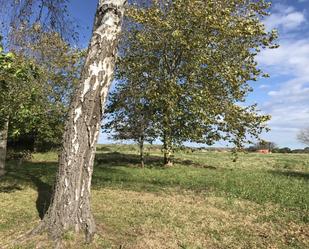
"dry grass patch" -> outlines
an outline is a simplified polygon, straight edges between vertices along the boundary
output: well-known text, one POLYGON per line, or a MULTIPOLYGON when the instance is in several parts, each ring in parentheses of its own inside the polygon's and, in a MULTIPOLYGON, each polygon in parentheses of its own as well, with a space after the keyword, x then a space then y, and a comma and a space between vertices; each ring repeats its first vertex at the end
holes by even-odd
MULTIPOLYGON (((190 191, 176 192, 170 189, 166 192, 150 193, 107 188, 93 191, 93 212, 97 222, 98 232, 92 245, 84 245, 82 235, 75 236, 72 232, 64 235, 63 247, 68 249, 97 248, 113 248, 117 249, 121 247, 125 249, 165 249, 244 248, 309 248, 309 229, 308 225, 281 219, 279 223, 271 220, 265 220, 260 217, 276 215, 280 207, 269 204, 262 206, 253 202, 236 199, 229 199, 197 193, 190 191)), ((19 236, 35 226, 39 220, 35 205, 37 192, 29 188, 11 193, 0 193, 1 202, 0 209, 5 211, 0 215, 1 226, 0 231, 0 237, 1 245, 12 242, 19 236)), ((41 236, 19 246, 13 246, 10 248, 52 248, 52 245, 45 236, 41 236)))
MULTIPOLYGON (((193 249, 252 249, 256 248, 299 249, 309 248, 308 203, 309 155, 271 155, 241 154, 238 162, 232 163, 230 153, 210 153, 195 152, 190 154, 176 153, 176 167, 165 169, 160 167, 160 150, 154 150, 144 169, 138 168, 138 153, 130 147, 115 147, 119 151, 115 153, 112 146, 103 148, 97 158, 93 178, 92 205, 97 224, 97 234, 92 245, 85 245, 83 235, 76 235, 72 232, 66 233, 63 238, 63 248, 70 249, 193 249)), ((35 154, 32 161, 18 165, 13 161, 8 162, 8 174, 0 179, 0 248, 13 242, 18 237, 36 226, 40 220, 38 210, 43 208, 54 179, 57 166, 55 153, 35 154)), ((8 247, 18 249, 53 248, 52 244, 44 234, 22 244, 8 247)))
MULTIPOLYGON (((291 228, 291 223, 274 224, 271 220, 259 222, 260 215, 273 214, 280 207, 264 206, 264 209, 259 205, 251 202, 238 200, 230 201, 220 197, 206 197, 205 195, 188 192, 182 194, 146 193, 110 189, 101 192, 95 191, 94 199, 101 201, 94 201, 94 210, 98 222, 110 227, 114 226, 114 230, 104 231, 99 235, 119 245, 124 241, 127 248, 218 248, 290 248, 290 241, 286 241, 285 236, 291 228), (114 210, 111 212, 96 212, 96 210, 114 210)), ((292 223, 297 230, 303 232, 294 237, 296 242, 300 247, 295 248, 307 248, 308 244, 308 226, 301 224, 292 223)))

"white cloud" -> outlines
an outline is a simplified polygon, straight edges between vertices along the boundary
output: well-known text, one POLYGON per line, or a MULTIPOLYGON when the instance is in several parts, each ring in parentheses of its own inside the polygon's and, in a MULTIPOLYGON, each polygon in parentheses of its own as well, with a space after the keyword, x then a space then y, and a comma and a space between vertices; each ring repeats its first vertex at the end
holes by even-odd
POLYGON ((280 4, 276 4, 273 8, 273 10, 272 14, 265 19, 265 24, 268 30, 275 28, 279 29, 283 29, 285 31, 295 30, 296 29, 306 22, 306 19, 304 13, 299 11, 296 11, 293 7, 280 4))
POLYGON ((296 131, 304 127, 309 124, 309 108, 303 108, 299 105, 285 105, 284 100, 283 103, 277 102, 273 102, 265 103, 263 107, 263 109, 268 111, 272 116, 272 118, 269 124, 270 124, 272 128, 277 127, 275 128, 285 130, 287 129, 296 131))
POLYGON ((262 106, 263 111, 271 114, 272 118, 269 122, 269 126, 272 130, 268 133, 263 135, 264 139, 272 141, 276 143, 281 147, 300 148, 304 146, 297 141, 297 135, 301 128, 309 126, 309 107, 304 108, 301 104, 292 104, 288 102, 281 98, 276 101, 272 100, 262 106))
POLYGON ((309 75, 309 39, 296 40, 292 39, 293 40, 284 40, 280 42, 280 47, 276 49, 262 51, 258 58, 259 62, 265 65, 270 66, 274 69, 276 69, 276 74, 283 74, 283 75, 287 74, 291 75, 291 74, 299 76, 304 76, 309 75))
POLYGON ((273 126, 292 129, 297 128, 301 128, 308 124, 309 120, 309 39, 297 41, 291 40, 284 41, 279 49, 273 50, 266 50, 262 52, 258 59, 260 64, 274 75, 282 75, 292 79, 281 82, 276 82, 280 85, 277 89, 273 89, 268 92, 270 100, 262 106, 263 111, 271 114, 273 118, 269 125, 273 126))
POLYGON ((280 97, 285 97, 292 101, 295 96, 298 102, 304 97, 307 101, 309 97, 309 39, 305 40, 287 40, 283 41, 278 49, 270 50, 265 50, 259 55, 258 60, 260 64, 267 68, 267 71, 271 71, 273 75, 287 75, 293 79, 281 84, 281 88, 275 91, 270 91, 268 95, 280 97))
POLYGON ((268 136, 271 140, 276 141, 283 146, 288 146, 290 144, 297 148, 296 134, 300 129, 309 125, 309 37, 303 37, 306 32, 302 32, 299 28, 307 22, 304 13, 295 10, 295 8, 279 4, 273 7, 273 13, 266 21, 267 28, 279 28, 280 33, 284 33, 285 36, 281 38, 279 49, 269 50, 264 50, 258 57, 258 61, 265 71, 269 72, 271 76, 279 76, 272 79, 273 84, 268 92, 269 98, 267 102, 263 103, 261 107, 263 111, 272 115, 272 119, 269 124, 273 131, 268 136), (280 83, 277 79, 284 80, 280 83), (291 35, 292 33, 297 35, 291 35))
POLYGON ((264 84, 263 84, 259 86, 259 89, 267 89, 271 86, 264 84))

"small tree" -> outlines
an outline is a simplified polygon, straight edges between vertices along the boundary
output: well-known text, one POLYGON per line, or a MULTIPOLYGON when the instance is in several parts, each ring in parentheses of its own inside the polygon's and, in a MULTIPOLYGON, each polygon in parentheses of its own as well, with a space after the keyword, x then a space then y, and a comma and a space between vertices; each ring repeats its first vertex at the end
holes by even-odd
POLYGON ((3 51, 2 43, 2 38, 0 35, 0 176, 4 174, 5 172, 5 164, 7 147, 8 125, 8 121, 7 117, 6 110, 4 106, 5 99, 8 91, 8 88, 6 80, 9 75, 11 78, 14 72, 11 68, 11 64, 13 60, 12 58, 12 54, 5 54, 3 51))
POLYGON ((33 41, 22 49, 19 49, 15 52, 26 61, 32 61, 40 71, 40 75, 33 84, 36 84, 36 92, 33 96, 34 104, 27 106, 29 115, 24 117, 19 112, 20 108, 16 109, 15 114, 11 116, 10 120, 9 139, 10 144, 14 147, 24 141, 28 141, 23 146, 31 150, 44 150, 60 146, 64 128, 64 121, 68 111, 68 107, 73 93, 78 82, 83 60, 83 51, 71 48, 68 43, 63 40, 58 33, 52 32, 44 32, 38 28, 34 29, 29 29, 29 33, 37 34, 37 39, 33 41))
MULTIPOLYGON (((19 63, 26 64, 30 62, 37 68, 40 73, 40 77, 36 77, 35 81, 27 82, 28 88, 21 90, 17 88, 13 91, 11 91, 13 95, 20 96, 31 93, 32 103, 20 101, 14 110, 13 115, 10 115, 9 130, 8 138, 10 146, 14 148, 19 147, 26 149, 47 149, 60 145, 64 127, 64 121, 68 111, 68 107, 71 97, 79 78, 83 60, 81 51, 74 49, 69 46, 68 41, 73 41, 77 39, 77 34, 74 30, 74 23, 70 21, 67 11, 68 0, 57 0, 53 1, 37 0, 0 0, 1 10, 0 9, 1 32, 5 34, 7 49, 15 54, 19 59, 19 63)), ((6 102, 9 103, 7 95, 6 102)))
POLYGON ((309 127, 303 129, 298 133, 297 138, 300 142, 304 144, 309 145, 309 127))
MULTIPOLYGON (((38 99, 36 98, 39 87, 36 80, 38 74, 38 70, 32 61, 25 61, 11 53, 4 53, 2 46, 0 45, 0 174, 4 173, 7 145, 7 141, 9 133, 9 121, 13 116, 17 121, 27 117, 35 118, 35 114, 30 111, 29 108, 34 106, 38 109, 38 99)), ((1 44, 1 36, 0 38, 0 42, 1 44)))
POLYGON ((250 147, 250 151, 265 150, 273 151, 275 149, 279 147, 273 142, 268 141, 264 140, 262 140, 256 143, 252 146, 250 147))
POLYGON ((144 142, 151 142, 155 139, 156 135, 154 127, 153 118, 154 114, 149 102, 144 93, 145 85, 145 81, 131 80, 129 81, 119 81, 116 86, 115 90, 110 95, 109 102, 106 108, 106 122, 103 126, 103 129, 107 132, 111 133, 113 138, 121 140, 134 140, 139 144, 140 154, 140 159, 141 167, 144 167, 144 142))
POLYGON ((1 147, 5 148, 1 154, 2 165, 4 165, 4 159, 6 155, 6 145, 15 150, 23 151, 44 150, 57 147, 60 145, 64 127, 64 123, 71 97, 79 76, 82 59, 82 52, 78 50, 72 49, 55 33, 45 33, 40 35, 38 40, 32 43, 28 48, 26 53, 22 51, 17 51, 13 53, 7 53, 1 52, 1 81, 0 112, 1 147))
POLYGON ((247 139, 248 134, 257 137, 262 132, 269 117, 264 115, 260 115, 255 105, 246 107, 240 106, 239 102, 244 102, 247 95, 252 89, 248 82, 257 80, 262 74, 261 70, 257 68, 255 57, 261 48, 274 47, 273 42, 276 37, 276 31, 268 33, 260 20, 266 14, 269 4, 264 1, 201 1, 175 0, 166 2, 155 1, 144 9, 132 8, 128 11, 130 20, 133 24, 129 25, 125 48, 121 58, 124 68, 122 78, 129 78, 134 74, 144 78, 147 83, 144 89, 144 98, 149 99, 150 104, 155 113, 153 121, 158 131, 157 136, 163 141, 164 162, 167 166, 172 164, 172 154, 176 145, 181 144, 185 141, 212 144, 216 141, 223 139, 240 147, 247 139))

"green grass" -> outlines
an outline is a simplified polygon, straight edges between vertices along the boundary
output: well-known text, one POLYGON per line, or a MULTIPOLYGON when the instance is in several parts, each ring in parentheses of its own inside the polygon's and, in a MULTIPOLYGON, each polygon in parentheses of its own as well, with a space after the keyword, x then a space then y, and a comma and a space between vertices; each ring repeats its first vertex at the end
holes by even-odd
MULTIPOLYGON (((146 169, 139 168, 137 147, 133 146, 109 145, 111 146, 100 146, 97 153, 93 178, 93 212, 97 221, 98 231, 94 243, 86 246, 82 244, 83 237, 68 233, 64 237, 65 248, 133 248, 245 248, 309 248, 308 208, 309 204, 309 154, 273 154, 269 155, 253 154, 240 154, 237 162, 232 162, 232 154, 223 152, 195 152, 191 153, 177 152, 175 156, 175 166, 170 168, 161 168, 162 160, 160 148, 156 146, 146 147, 147 157, 146 169)), ((17 234, 21 234, 35 226, 46 209, 57 166, 55 152, 44 154, 35 154, 32 160, 21 165, 12 161, 8 163, 8 174, 0 179, 0 211, 4 210, 0 215, 0 243, 10 243, 17 234)), ((37 241, 14 248, 36 248, 37 243, 41 244, 39 248, 51 248, 51 245, 46 238, 40 237, 37 241)))

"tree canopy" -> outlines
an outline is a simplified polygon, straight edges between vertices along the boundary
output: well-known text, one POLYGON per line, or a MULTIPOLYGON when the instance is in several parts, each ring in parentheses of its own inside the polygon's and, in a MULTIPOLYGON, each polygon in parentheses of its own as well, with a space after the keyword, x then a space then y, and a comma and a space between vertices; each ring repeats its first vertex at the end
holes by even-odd
POLYGON ((128 11, 127 27, 123 40, 123 45, 118 64, 118 80, 130 84, 134 81, 143 85, 143 95, 136 94, 136 103, 146 99, 154 112, 152 116, 152 123, 158 132, 155 136, 162 140, 166 154, 170 154, 174 146, 187 141, 211 144, 219 140, 224 140, 238 147, 249 141, 250 137, 257 138, 262 131, 266 129, 266 122, 270 117, 259 113, 256 105, 246 106, 245 101, 247 96, 252 90, 251 82, 267 76, 258 67, 255 56, 264 48, 276 48, 275 40, 277 36, 276 31, 267 32, 261 20, 265 16, 270 5, 264 1, 245 1, 241 0, 225 1, 202 1, 175 0, 171 1, 155 1, 143 8, 131 7, 128 11))
POLYGON ((63 41, 57 33, 47 33, 30 46, 27 53, 2 53, 2 67, 1 80, 1 114, 2 120, 9 119, 9 132, 8 136, 9 144, 14 147, 31 150, 36 149, 48 149, 60 145, 62 135, 64 127, 64 121, 67 114, 68 106, 79 76, 83 53, 81 51, 72 49, 63 41))
MULTIPOLYGON (((5 102, 10 106, 15 107, 14 111, 9 116, 10 120, 9 131, 9 144, 14 147, 19 146, 29 145, 29 149, 48 148, 60 145, 64 127, 64 122, 72 95, 78 80, 83 62, 84 51, 72 47, 69 43, 78 39, 78 35, 75 31, 76 24, 72 20, 67 10, 68 6, 68 0, 45 1, 41 0, 32 0, 4 1, 0 0, 1 7, 2 6, 0 19, 3 25, 1 32, 6 38, 4 43, 7 51, 11 51, 16 61, 22 65, 31 64, 36 68, 36 73, 40 76, 29 79, 25 83, 16 82, 17 87, 11 87, 7 89, 13 97, 6 96, 5 102), (20 99, 22 95, 27 95, 24 99, 20 99), (11 103, 16 102, 15 106, 11 103)), ((17 67, 16 63, 11 67, 17 67)), ((7 82, 11 81, 7 78, 7 82)))
POLYGON ((56 32, 61 35, 62 38, 67 41, 73 41, 78 39, 78 34, 75 30, 77 24, 71 18, 68 11, 68 6, 69 0, 0 0, 0 6, 3 6, 0 10, 1 15, 0 19, 2 23, 2 33, 5 33, 11 47, 16 46, 22 48, 27 42, 35 41, 37 34, 30 32, 34 29, 41 30, 44 32, 56 32))

